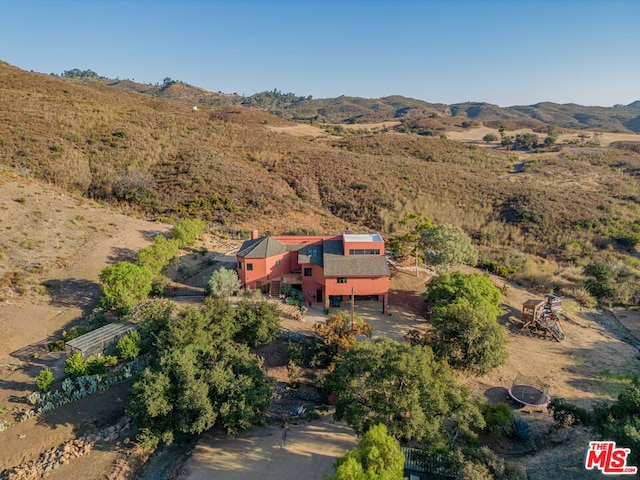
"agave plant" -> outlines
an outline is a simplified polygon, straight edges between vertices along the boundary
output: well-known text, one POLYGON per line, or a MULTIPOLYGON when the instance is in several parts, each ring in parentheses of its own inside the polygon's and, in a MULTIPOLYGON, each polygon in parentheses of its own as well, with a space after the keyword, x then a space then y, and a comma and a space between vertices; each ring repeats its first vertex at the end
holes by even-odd
POLYGON ((532 440, 533 436, 533 432, 528 422, 522 419, 516 418, 513 424, 512 436, 515 441, 522 444, 527 444, 532 440))
POLYGON ((305 415, 307 411, 306 407, 303 405, 299 405, 297 406, 293 406, 290 411, 290 416, 293 417, 301 417, 305 415))

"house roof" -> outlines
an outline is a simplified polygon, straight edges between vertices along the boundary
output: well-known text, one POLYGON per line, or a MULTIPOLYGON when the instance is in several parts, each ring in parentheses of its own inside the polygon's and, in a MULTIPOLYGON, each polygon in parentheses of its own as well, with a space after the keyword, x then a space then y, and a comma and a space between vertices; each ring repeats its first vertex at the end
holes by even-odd
POLYGON ((244 241, 237 254, 239 257, 248 258, 265 258, 285 253, 287 251, 287 247, 281 242, 270 236, 267 236, 256 239, 244 241))
POLYGON ((345 234, 343 235, 345 243, 356 242, 384 242, 380 234, 345 234))
POLYGON ((322 243, 324 248, 323 260, 324 276, 390 276, 390 271, 385 257, 380 255, 354 255, 344 256, 343 243, 339 240, 329 240, 322 243))
MULTIPOLYGON (((380 255, 344 255, 344 246, 342 238, 325 240, 316 243, 298 244, 285 244, 275 238, 268 236, 252 240, 248 240, 244 242, 237 253, 238 257, 249 259, 265 258, 286 253, 288 251, 298 251, 298 263, 303 264, 313 263, 323 268, 325 276, 390 276, 389 268, 385 257, 380 255)), ((379 234, 346 234, 344 238, 349 237, 351 242, 374 241, 383 241, 379 234)))

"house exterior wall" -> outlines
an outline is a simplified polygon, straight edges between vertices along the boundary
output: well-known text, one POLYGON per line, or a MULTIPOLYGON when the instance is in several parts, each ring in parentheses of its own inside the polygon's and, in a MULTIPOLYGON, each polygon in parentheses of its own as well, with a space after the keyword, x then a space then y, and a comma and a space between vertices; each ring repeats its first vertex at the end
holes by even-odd
POLYGON ((314 303, 319 301, 323 301, 325 296, 326 296, 325 279, 322 268, 314 264, 303 264, 302 267, 303 276, 302 291, 304 295, 306 303, 314 303), (304 268, 312 268, 312 277, 304 277, 304 268), (317 290, 322 289, 322 299, 317 299, 317 290))
POLYGON ((388 313, 388 299, 389 277, 383 276, 381 277, 346 277, 346 283, 338 283, 338 277, 330 277, 325 279, 326 298, 325 303, 328 307, 329 296, 334 296, 341 295, 345 301, 350 297, 352 293, 357 296, 362 295, 377 295, 379 301, 383 302, 384 313, 388 313))
POLYGON ((384 250, 385 246, 384 242, 343 242, 344 254, 346 256, 350 255, 349 251, 353 249, 375 249, 380 250, 379 255, 384 255, 384 250))

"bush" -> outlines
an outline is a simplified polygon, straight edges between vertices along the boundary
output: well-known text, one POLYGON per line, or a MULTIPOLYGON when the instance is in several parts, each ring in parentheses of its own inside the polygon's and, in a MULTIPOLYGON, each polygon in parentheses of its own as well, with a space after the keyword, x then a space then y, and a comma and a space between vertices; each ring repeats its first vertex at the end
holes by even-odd
POLYGON ((52 384, 54 379, 53 374, 49 368, 46 367, 40 371, 36 378, 36 384, 39 389, 44 392, 48 391, 52 384))
POLYGON ((205 287, 208 294, 215 297, 229 297, 238 291, 241 287, 241 282, 236 271, 222 267, 218 270, 214 271, 206 283, 205 287))
POLYGON ((583 287, 576 287, 566 290, 567 295, 571 296, 577 300, 582 306, 589 308, 595 308, 597 305, 597 301, 595 297, 591 294, 587 288, 583 287))
POLYGON ((194 242, 198 236, 206 230, 206 225, 203 221, 196 219, 182 219, 173 228, 171 232, 174 239, 179 247, 182 248, 194 242))
POLYGON ((90 357, 87 362, 87 375, 101 375, 106 373, 106 362, 105 357, 90 357))
POLYGON ((554 421, 560 425, 565 426, 570 426, 576 424, 588 425, 591 421, 591 416, 590 412, 584 409, 570 403, 561 398, 553 398, 548 407, 552 414, 554 421))
POLYGON ((150 246, 138 252, 137 257, 137 262, 139 266, 148 268, 153 274, 159 274, 162 270, 173 258, 179 251, 178 241, 174 240, 169 240, 162 235, 157 235, 150 246))
POLYGON ((65 375, 70 378, 74 379, 78 377, 87 375, 88 371, 88 364, 83 358, 81 352, 76 351, 66 359, 64 370, 65 375))
POLYGON ((140 335, 136 330, 132 330, 119 339, 116 345, 116 349, 118 356, 121 360, 129 360, 137 357, 140 353, 142 347, 142 343, 140 335))
POLYGON ((126 311, 147 298, 151 290, 152 286, 153 275, 149 269, 145 267, 140 267, 129 262, 123 261, 113 266, 109 266, 103 269, 99 276, 102 288, 103 294, 101 301, 103 307, 109 309, 115 309, 121 311, 126 311))
POLYGON ((512 412, 507 404, 503 402, 493 405, 487 404, 482 407, 481 411, 486 423, 484 431, 496 436, 499 437, 509 436, 513 433, 514 417, 512 412))

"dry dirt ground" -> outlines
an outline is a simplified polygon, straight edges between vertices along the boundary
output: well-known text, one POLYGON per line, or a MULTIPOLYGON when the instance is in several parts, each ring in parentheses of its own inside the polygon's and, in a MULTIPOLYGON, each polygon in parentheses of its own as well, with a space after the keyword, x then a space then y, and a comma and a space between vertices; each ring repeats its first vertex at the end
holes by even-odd
POLYGON ((332 473, 334 459, 356 445, 357 439, 351 428, 344 424, 335 422, 328 416, 318 421, 291 426, 285 429, 278 426, 269 426, 253 429, 236 439, 207 433, 199 443, 180 478, 191 480, 219 479, 224 480, 296 480, 301 479, 322 480, 324 474, 332 473))

